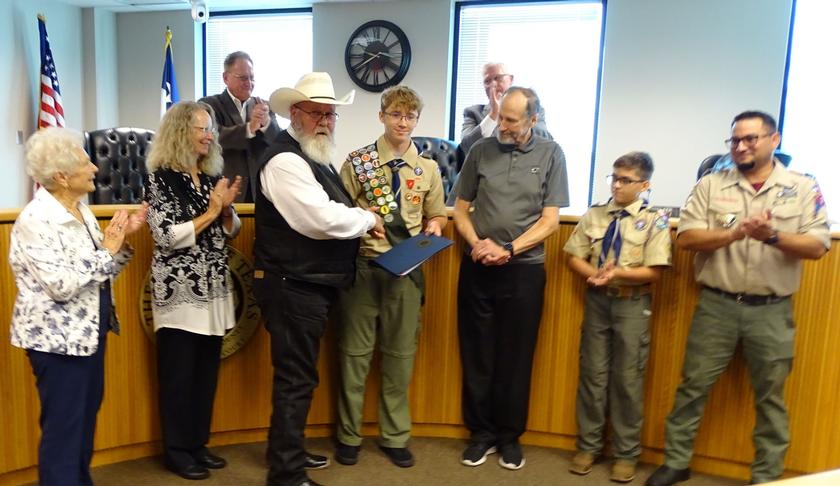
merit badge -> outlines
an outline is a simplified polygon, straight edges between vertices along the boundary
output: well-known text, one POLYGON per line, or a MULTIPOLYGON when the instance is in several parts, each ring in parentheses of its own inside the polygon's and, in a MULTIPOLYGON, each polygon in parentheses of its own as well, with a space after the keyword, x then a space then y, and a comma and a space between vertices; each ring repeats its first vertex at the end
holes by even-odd
POLYGON ((384 176, 380 176, 379 179, 380 185, 384 185, 388 184, 387 178, 384 176))
POLYGON ((368 179, 372 179, 376 177, 375 173, 373 170, 369 170, 364 174, 366 175, 368 179))
POLYGON ((371 162, 368 161, 364 163, 363 166, 366 171, 369 171, 373 169, 373 166, 371 162))
POLYGON ((379 160, 380 159, 374 159, 372 163, 374 168, 376 168, 380 167, 381 163, 379 160))
POLYGON ((377 205, 382 206, 383 206, 387 203, 386 202, 384 197, 378 197, 376 201, 377 205))
POLYGON ((363 183, 365 183, 366 180, 367 182, 367 178, 365 174, 359 174, 358 176, 358 180, 363 183))
MULTIPOLYGON (((357 157, 359 155, 358 151, 354 151, 350 153, 350 156, 353 157, 357 157)), ((355 159, 354 160, 355 162, 355 159)))
POLYGON ((391 214, 386 214, 383 218, 384 221, 388 223, 390 223, 394 221, 394 216, 391 214))
POLYGON ((412 199, 412 204, 416 205, 420 204, 421 200, 420 196, 419 195, 415 195, 412 199))
POLYGON ((382 188, 382 192, 385 194, 390 194, 391 192, 391 188, 390 186, 386 186, 382 188))
POLYGON ((645 229, 647 222, 643 219, 639 219, 634 222, 634 228, 639 231, 641 231, 645 229))
POLYGON ((390 202, 389 204, 388 202, 388 206, 392 211, 396 211, 398 208, 398 206, 396 202, 390 202))
POLYGON ((415 167, 414 172, 417 175, 422 175, 423 173, 423 169, 420 167, 415 167))
POLYGON ((372 144, 366 147, 366 148, 369 152, 374 151, 375 151, 376 148, 374 144, 372 144))
POLYGON ((352 163, 355 165, 357 165, 361 163, 361 158, 357 156, 354 156, 352 160, 352 163))
POLYGON ((355 165, 354 170, 357 174, 360 174, 364 172, 364 171, 363 167, 359 165, 355 165))
POLYGON ((386 215, 390 213, 391 211, 389 207, 384 205, 379 208, 379 212, 384 215, 386 215))
POLYGON ((369 191, 371 188, 370 184, 367 182, 366 182, 363 184, 363 188, 365 191, 369 191))
POLYGON ((370 155, 366 154, 364 154, 361 156, 361 160, 365 162, 368 162, 370 159, 370 155))
POLYGON ((376 168, 375 171, 374 171, 377 176, 383 176, 384 174, 384 172, 383 168, 379 167, 380 168, 376 168))
POLYGON ((406 185, 409 189, 413 189, 413 188, 415 181, 414 179, 407 179, 406 181, 406 185))
POLYGON ((388 202, 392 202, 394 201, 394 197, 392 194, 388 194, 384 196, 386 201, 388 202))
POLYGON ((375 159, 378 158, 378 152, 374 150, 370 152, 370 157, 375 159))
POLYGON ((375 188, 379 186, 380 185, 378 179, 372 178, 374 179, 370 179, 370 184, 372 188, 375 188))
POLYGON ((369 191, 368 191, 365 196, 369 201, 373 201, 375 197, 373 193, 369 191))
POLYGON ((382 189, 381 188, 377 188, 373 190, 374 195, 378 197, 382 195, 383 193, 382 189))
POLYGON ((724 214, 718 215, 716 219, 718 223, 725 228, 731 228, 737 221, 737 216, 733 213, 724 214))

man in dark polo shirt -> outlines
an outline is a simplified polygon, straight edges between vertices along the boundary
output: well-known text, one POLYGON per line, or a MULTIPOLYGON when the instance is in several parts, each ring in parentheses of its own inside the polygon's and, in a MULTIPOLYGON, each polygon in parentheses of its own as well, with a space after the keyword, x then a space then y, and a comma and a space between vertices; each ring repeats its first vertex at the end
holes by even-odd
POLYGON ((360 237, 369 231, 376 238, 384 238, 383 220, 375 213, 355 207, 331 163, 335 153, 333 134, 337 117, 334 106, 352 104, 353 92, 337 100, 331 79, 327 73, 310 73, 302 77, 294 87, 275 90, 270 100, 272 110, 291 121, 290 127, 279 134, 272 145, 267 148, 259 168, 255 208, 256 237, 254 247, 255 264, 254 291, 271 339, 272 362, 274 367, 273 406, 269 435, 268 458, 270 465, 267 484, 271 486, 314 486, 318 484, 307 477, 305 468, 327 466, 326 457, 306 455, 303 442, 305 425, 314 389, 318 383, 317 363, 320 340, 324 332, 329 309, 338 299, 338 289, 350 285, 353 281, 360 237))
POLYGON ((454 216, 456 227, 468 245, 469 253, 462 258, 458 292, 459 339, 463 373, 463 415, 465 424, 471 433, 471 440, 461 459, 464 465, 477 466, 485 462, 487 455, 500 451, 499 465, 512 471, 521 468, 525 462, 518 440, 526 427, 533 355, 542 312, 545 278, 543 241, 555 231, 559 223, 559 208, 568 206, 568 190, 564 154, 557 143, 534 135, 533 130, 541 110, 539 100, 533 90, 512 86, 501 100, 497 136, 480 140, 471 149, 461 174, 454 216))

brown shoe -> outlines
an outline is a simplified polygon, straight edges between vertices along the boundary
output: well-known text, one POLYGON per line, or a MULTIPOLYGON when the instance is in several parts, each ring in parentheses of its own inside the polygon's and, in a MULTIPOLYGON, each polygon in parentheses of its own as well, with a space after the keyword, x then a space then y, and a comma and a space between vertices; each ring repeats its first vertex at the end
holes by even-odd
POLYGON ((585 475, 590 473, 595 459, 595 454, 587 452, 578 452, 573 458, 569 468, 569 472, 580 475, 585 475))
POLYGON ((628 459, 617 459, 613 464, 610 479, 612 481, 622 483, 632 482, 635 478, 636 462, 628 459))

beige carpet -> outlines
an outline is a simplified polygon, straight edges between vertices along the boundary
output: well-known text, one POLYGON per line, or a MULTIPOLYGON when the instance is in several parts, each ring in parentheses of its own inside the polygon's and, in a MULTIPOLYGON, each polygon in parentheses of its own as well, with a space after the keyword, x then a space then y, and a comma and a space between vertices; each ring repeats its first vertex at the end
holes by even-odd
MULTIPOLYGON (((609 462, 603 461, 596 464, 592 473, 584 477, 572 475, 567 470, 572 453, 568 451, 530 446, 523 447, 526 459, 526 466, 517 472, 502 469, 497 462, 498 455, 492 455, 484 465, 473 468, 462 466, 458 460, 466 442, 452 439, 415 438, 410 445, 416 459, 415 467, 403 469, 392 465, 376 446, 374 440, 366 440, 357 465, 343 466, 334 462, 326 469, 309 472, 313 479, 328 486, 363 485, 377 486, 394 485, 402 486, 419 485, 442 486, 446 485, 517 486, 555 485, 560 486, 618 484, 609 482, 609 462)), ((264 485, 266 477, 266 467, 264 462, 265 442, 215 448, 214 452, 226 458, 229 464, 227 468, 211 472, 211 478, 203 481, 187 481, 165 470, 158 458, 147 458, 99 467, 93 470, 93 478, 96 486, 137 485, 145 486, 166 485, 218 486, 223 485, 264 485)), ((735 486, 743 483, 731 480, 695 474, 685 486, 735 486)), ((327 439, 313 439, 307 443, 310 451, 332 457, 332 443, 327 439)), ((628 484, 641 486, 655 466, 641 465, 636 479, 628 484)))

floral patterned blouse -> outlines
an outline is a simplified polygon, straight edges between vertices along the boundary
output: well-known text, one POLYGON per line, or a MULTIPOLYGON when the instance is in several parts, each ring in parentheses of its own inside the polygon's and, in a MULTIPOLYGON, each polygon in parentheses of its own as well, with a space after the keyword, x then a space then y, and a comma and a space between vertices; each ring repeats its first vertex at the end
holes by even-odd
POLYGON ((238 233, 241 223, 234 211, 232 232, 227 234, 219 217, 207 228, 196 236, 193 219, 207 211, 210 194, 218 178, 199 173, 200 187, 194 185, 190 174, 166 169, 160 169, 148 175, 145 187, 145 196, 149 206, 147 218, 155 244, 152 262, 152 284, 154 329, 175 328, 203 335, 220 336, 235 325, 232 283, 227 263, 226 238, 232 238, 238 233))
MULTIPOLYGON (((12 316, 11 343, 20 348, 65 355, 80 356, 92 356, 98 348, 100 314, 99 302, 101 285, 111 285, 111 281, 128 262, 133 255, 133 249, 127 247, 112 256, 101 245, 103 235, 94 215, 86 205, 78 203, 84 223, 80 222, 44 188, 40 188, 19 215, 12 230, 9 258, 18 291, 12 316)), ((119 333, 119 325, 112 311, 111 328, 115 333, 119 333)))

